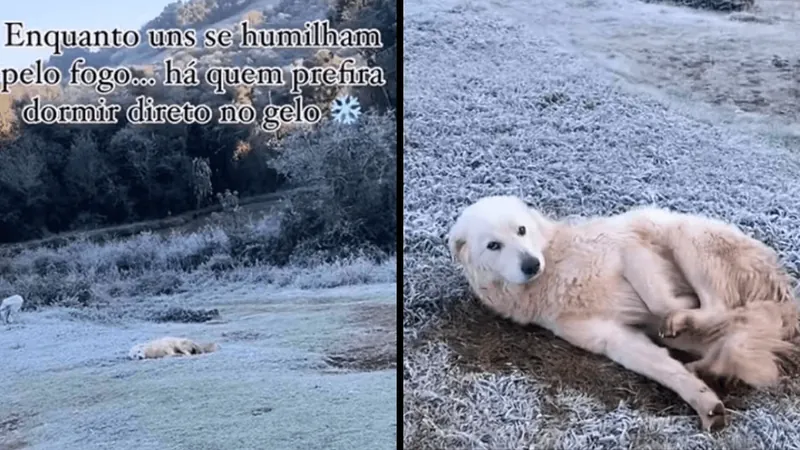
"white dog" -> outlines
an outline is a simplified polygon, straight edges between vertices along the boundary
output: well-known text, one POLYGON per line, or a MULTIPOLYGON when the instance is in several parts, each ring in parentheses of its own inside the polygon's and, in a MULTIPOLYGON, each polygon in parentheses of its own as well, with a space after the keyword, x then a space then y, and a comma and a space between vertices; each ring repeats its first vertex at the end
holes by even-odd
POLYGON ((704 429, 721 429, 727 422, 724 406, 716 394, 694 372, 702 372, 739 379, 755 386, 774 384, 779 376, 777 358, 794 348, 792 341, 797 335, 798 311, 787 274, 783 270, 774 251, 730 225, 712 219, 643 207, 618 216, 589 219, 575 224, 550 220, 517 197, 496 196, 484 198, 466 208, 448 233, 448 243, 453 258, 461 263, 471 288, 485 305, 499 314, 521 324, 536 323, 577 347, 606 357, 675 391, 699 413, 704 429), (663 344, 693 353, 699 360, 686 367, 653 341, 660 333, 663 344))
POLYGON ((162 337, 143 344, 137 344, 133 346, 129 352, 128 357, 135 360, 148 359, 154 359, 172 356, 193 355, 213 352, 219 349, 216 343, 199 344, 189 339, 176 337, 162 337))
POLYGON ((0 317, 2 317, 4 324, 8 324, 12 322, 11 317, 12 314, 16 314, 20 311, 24 301, 21 295, 14 295, 4 299, 0 305, 0 317))

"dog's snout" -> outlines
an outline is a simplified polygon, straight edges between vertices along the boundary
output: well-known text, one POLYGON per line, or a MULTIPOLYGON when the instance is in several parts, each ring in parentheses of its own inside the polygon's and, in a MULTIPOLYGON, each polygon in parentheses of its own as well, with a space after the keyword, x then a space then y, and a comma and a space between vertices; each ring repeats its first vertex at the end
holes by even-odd
POLYGON ((534 275, 539 271, 540 267, 540 262, 537 258, 529 256, 523 258, 521 265, 521 270, 526 276, 530 277, 534 275))

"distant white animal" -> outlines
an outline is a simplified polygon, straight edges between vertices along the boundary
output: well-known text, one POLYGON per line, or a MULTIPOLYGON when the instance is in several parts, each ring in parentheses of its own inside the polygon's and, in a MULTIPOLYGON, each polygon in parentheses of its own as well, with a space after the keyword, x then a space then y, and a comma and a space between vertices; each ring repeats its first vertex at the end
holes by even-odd
POLYGON ((3 323, 6 324, 11 323, 11 315, 19 312, 22 306, 24 301, 21 295, 14 295, 4 299, 0 305, 0 317, 2 317, 3 323))
POLYGON ((189 339, 174 337, 163 337, 143 344, 138 344, 132 347, 129 352, 128 357, 135 360, 160 358, 168 356, 193 355, 197 354, 208 353, 216 351, 218 347, 216 343, 199 344, 189 339))

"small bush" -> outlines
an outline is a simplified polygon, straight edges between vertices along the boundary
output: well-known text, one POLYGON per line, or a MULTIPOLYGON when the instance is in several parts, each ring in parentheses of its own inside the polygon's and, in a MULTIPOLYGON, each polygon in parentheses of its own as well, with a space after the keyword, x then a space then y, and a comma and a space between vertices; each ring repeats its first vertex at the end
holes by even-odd
POLYGON ((180 292, 183 282, 180 276, 175 273, 168 273, 157 271, 140 276, 137 278, 129 295, 136 297, 138 296, 171 295, 180 292))
POLYGON ((232 270, 236 266, 236 262, 230 255, 226 254, 215 254, 207 261, 201 266, 201 268, 212 272, 218 274, 226 272, 232 270))
POLYGON ((155 313, 151 316, 151 320, 158 322, 200 323, 207 322, 211 320, 218 319, 220 316, 218 309, 209 309, 211 310, 199 309, 195 310, 176 307, 172 307, 167 310, 155 313))
POLYGON ((341 259, 332 263, 315 265, 304 271, 298 271, 291 281, 292 286, 303 289, 325 289, 337 287, 377 283, 389 283, 396 282, 396 265, 392 262, 377 264, 372 259, 364 257, 341 259))
POLYGON ((748 10, 754 6, 755 0, 645 0, 646 3, 670 3, 681 6, 685 6, 699 9, 703 9, 727 12, 748 10))
POLYGON ((48 274, 41 276, 34 274, 30 274, 20 278, 14 284, 14 293, 21 294, 25 300, 24 309, 29 309, 41 306, 87 306, 94 303, 98 303, 101 299, 94 291, 90 280, 82 277, 78 274, 71 274, 67 276, 56 274, 48 274))
POLYGON ((395 253, 397 230, 396 199, 396 123, 392 116, 363 115, 355 125, 342 125, 331 121, 313 132, 295 134, 286 139, 285 148, 275 163, 276 168, 296 183, 318 187, 314 192, 303 191, 291 196, 281 214, 280 234, 269 249, 274 263, 286 264, 292 255, 303 256, 319 253, 327 253, 337 257, 349 255, 360 249, 374 249, 390 254, 395 253))

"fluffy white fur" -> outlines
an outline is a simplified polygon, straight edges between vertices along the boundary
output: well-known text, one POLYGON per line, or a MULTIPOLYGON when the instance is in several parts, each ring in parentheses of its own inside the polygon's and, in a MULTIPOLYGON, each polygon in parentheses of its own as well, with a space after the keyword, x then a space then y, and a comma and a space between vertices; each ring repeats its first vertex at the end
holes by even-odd
POLYGON ((0 305, 0 317, 2 317, 3 323, 7 324, 12 322, 11 317, 12 315, 16 314, 20 311, 24 301, 21 295, 14 295, 4 299, 0 305))
POLYGON ((219 349, 216 343, 199 344, 189 339, 176 337, 163 337, 146 343, 134 345, 129 352, 129 358, 138 360, 145 359, 152 359, 170 356, 192 355, 213 352, 219 349))
POLYGON ((593 218, 574 223, 551 220, 516 197, 498 196, 484 198, 466 208, 451 229, 448 238, 451 254, 462 266, 472 289, 483 303, 500 315, 520 323, 536 323, 581 349, 598 353, 675 391, 698 412, 705 429, 719 429, 727 423, 725 408, 717 395, 698 377, 698 373, 735 378, 756 386, 770 385, 778 381, 778 358, 795 348, 791 341, 797 336, 798 309, 788 279, 774 251, 730 225, 704 217, 680 214, 657 208, 639 208, 618 216, 593 218), (654 341, 695 354, 698 360, 685 367, 654 341))

